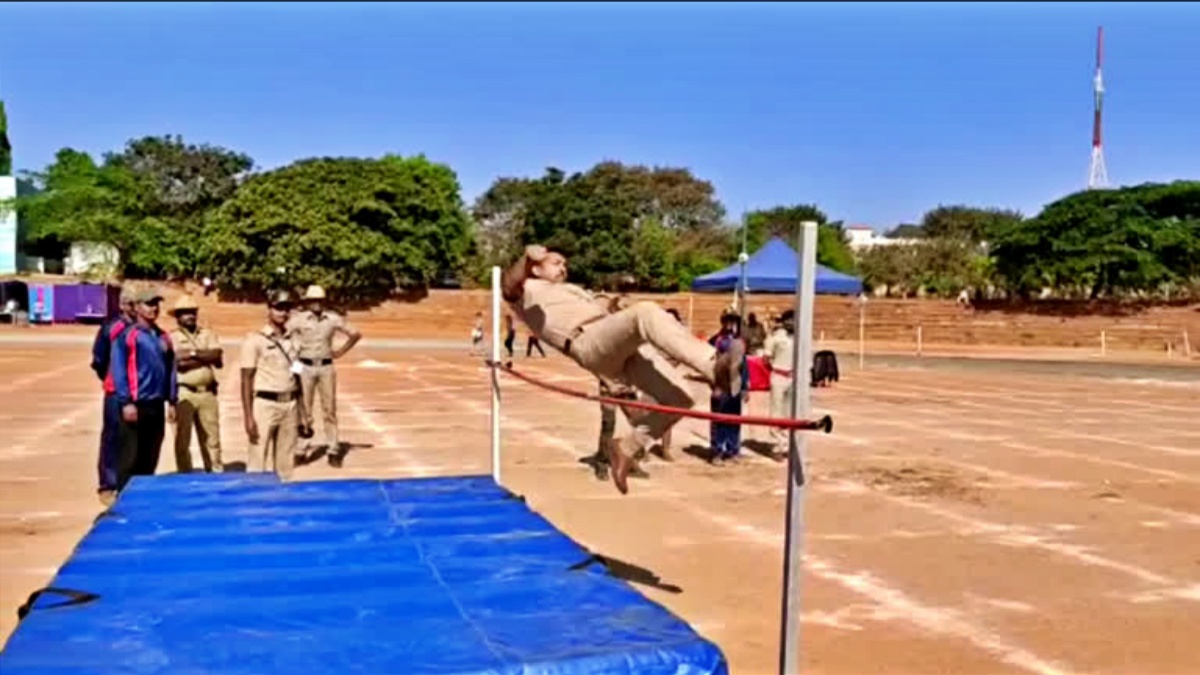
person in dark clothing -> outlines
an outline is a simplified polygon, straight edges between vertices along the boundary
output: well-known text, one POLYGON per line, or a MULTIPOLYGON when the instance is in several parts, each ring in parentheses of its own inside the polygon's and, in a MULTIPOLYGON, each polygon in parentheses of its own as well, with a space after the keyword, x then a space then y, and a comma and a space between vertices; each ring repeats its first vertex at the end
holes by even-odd
POLYGON ((510 314, 505 314, 505 332, 504 347, 506 350, 508 358, 507 366, 511 367, 513 356, 513 350, 516 334, 513 316, 510 314))
POLYGON ((178 393, 175 354, 169 335, 157 326, 162 298, 155 290, 144 290, 133 297, 136 320, 113 341, 111 362, 116 398, 121 410, 120 451, 116 490, 122 490, 134 475, 153 475, 156 471, 167 421, 174 421, 178 393))
MULTIPOLYGON (((746 371, 745 357, 736 372, 726 374, 713 386, 710 407, 711 412, 732 415, 741 415, 743 402, 745 397, 746 371)), ((711 461, 715 466, 738 460, 740 455, 741 425, 710 422, 711 461)), ((721 353, 729 352, 734 346, 733 342, 743 341, 740 316, 730 313, 722 316, 722 330, 710 339, 710 343, 721 353)))
POLYGON ((97 332, 93 345, 91 367, 102 384, 103 394, 103 413, 97 464, 98 476, 98 497, 105 506, 111 505, 116 496, 119 453, 120 449, 119 434, 121 422, 120 407, 115 395, 115 386, 110 367, 113 341, 130 325, 134 322, 131 292, 123 289, 120 296, 118 313, 102 324, 97 332))

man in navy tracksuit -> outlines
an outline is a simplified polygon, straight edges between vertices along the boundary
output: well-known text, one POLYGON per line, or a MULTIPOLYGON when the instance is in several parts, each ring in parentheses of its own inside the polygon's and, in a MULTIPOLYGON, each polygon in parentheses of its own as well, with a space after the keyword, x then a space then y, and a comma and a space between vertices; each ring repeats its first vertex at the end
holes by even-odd
POLYGON ((173 420, 178 393, 174 350, 168 334, 157 326, 162 298, 155 290, 143 290, 133 297, 136 320, 113 341, 111 363, 116 398, 121 416, 117 489, 122 490, 134 475, 153 475, 156 471, 167 420, 173 420))
POLYGON ((102 426, 98 457, 98 494, 102 504, 111 505, 116 495, 119 451, 120 408, 115 396, 115 386, 110 368, 113 341, 134 321, 131 290, 123 289, 120 297, 118 314, 102 324, 97 332, 93 346, 91 367, 101 381, 104 393, 102 426))

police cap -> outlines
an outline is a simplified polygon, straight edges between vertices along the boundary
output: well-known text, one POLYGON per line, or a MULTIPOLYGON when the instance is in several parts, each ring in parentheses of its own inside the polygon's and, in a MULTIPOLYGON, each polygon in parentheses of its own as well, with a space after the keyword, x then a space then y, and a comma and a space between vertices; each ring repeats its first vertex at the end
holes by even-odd
POLYGON ((281 308, 289 308, 293 306, 295 302, 293 295, 288 290, 277 290, 268 293, 267 301, 270 307, 281 308))

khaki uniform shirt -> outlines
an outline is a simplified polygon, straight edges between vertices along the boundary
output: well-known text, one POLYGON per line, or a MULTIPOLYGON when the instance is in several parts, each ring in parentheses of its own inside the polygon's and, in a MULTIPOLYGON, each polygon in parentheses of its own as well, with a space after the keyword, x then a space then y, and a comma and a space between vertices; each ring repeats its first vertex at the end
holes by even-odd
POLYGON ((769 361, 772 371, 779 370, 785 370, 794 374, 795 370, 794 356, 794 337, 781 328, 774 331, 767 339, 764 345, 765 356, 769 361))
MULTIPOLYGON (((215 332, 205 327, 198 327, 194 333, 178 328, 170 332, 170 338, 176 350, 177 358, 183 358, 193 351, 221 349, 219 338, 215 332)), ((205 366, 187 371, 177 373, 178 384, 196 388, 209 387, 217 382, 217 376, 215 368, 211 366, 205 366)))
POLYGON ((577 328, 607 315, 607 304, 579 286, 565 283, 553 283, 538 279, 527 279, 524 283, 523 296, 516 310, 522 320, 534 334, 555 348, 561 351, 568 340, 574 337, 577 328))
POLYGON ((259 391, 279 393, 288 393, 295 391, 295 380, 290 366, 297 357, 299 349, 293 335, 289 332, 281 336, 276 335, 269 324, 259 331, 249 333, 242 346, 239 360, 241 369, 255 369, 254 391, 259 391))
POLYGON ((288 329, 292 334, 299 348, 299 358, 308 359, 331 359, 333 351, 332 343, 335 332, 346 327, 346 322, 341 316, 334 312, 326 310, 320 316, 310 311, 303 311, 293 315, 288 324, 288 329))

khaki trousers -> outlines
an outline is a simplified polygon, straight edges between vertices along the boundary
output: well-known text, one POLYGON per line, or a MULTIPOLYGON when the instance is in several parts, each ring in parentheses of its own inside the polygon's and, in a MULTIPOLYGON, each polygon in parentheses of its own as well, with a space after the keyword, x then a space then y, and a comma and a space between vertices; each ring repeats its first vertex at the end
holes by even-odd
POLYGON ((306 424, 315 430, 314 421, 314 400, 319 395, 323 416, 323 429, 330 450, 334 451, 338 449, 339 439, 337 423, 336 398, 336 372, 333 364, 319 366, 311 366, 305 365, 300 377, 307 419, 306 424))
POLYGON ((190 450, 193 427, 196 432, 202 463, 206 472, 221 471, 223 467, 221 448, 218 398, 216 392, 195 392, 180 386, 176 415, 174 447, 176 465, 179 472, 191 472, 194 467, 190 450))
MULTIPOLYGON (((770 374, 770 416, 776 418, 790 418, 792 402, 794 395, 794 386, 795 378, 774 373, 770 374)), ((776 451, 786 451, 788 447, 788 430, 771 427, 770 432, 771 441, 776 445, 776 451)))
MULTIPOLYGON (((582 333, 571 342, 569 356, 589 372, 625 382, 659 404, 671 407, 689 409, 695 404, 687 382, 667 358, 694 370, 710 381, 714 378, 716 352, 713 347, 691 335, 686 328, 655 303, 639 302, 627 308, 585 326, 582 333)), ((628 440, 633 449, 647 449, 661 440, 670 428, 682 418, 677 414, 649 412, 632 421, 633 429, 628 440)))
POLYGON ((298 435, 297 430, 299 421, 297 416, 296 401, 280 402, 255 398, 253 404, 253 416, 259 431, 259 443, 249 445, 247 466, 249 471, 258 472, 273 470, 281 479, 286 480, 292 476, 298 435))

